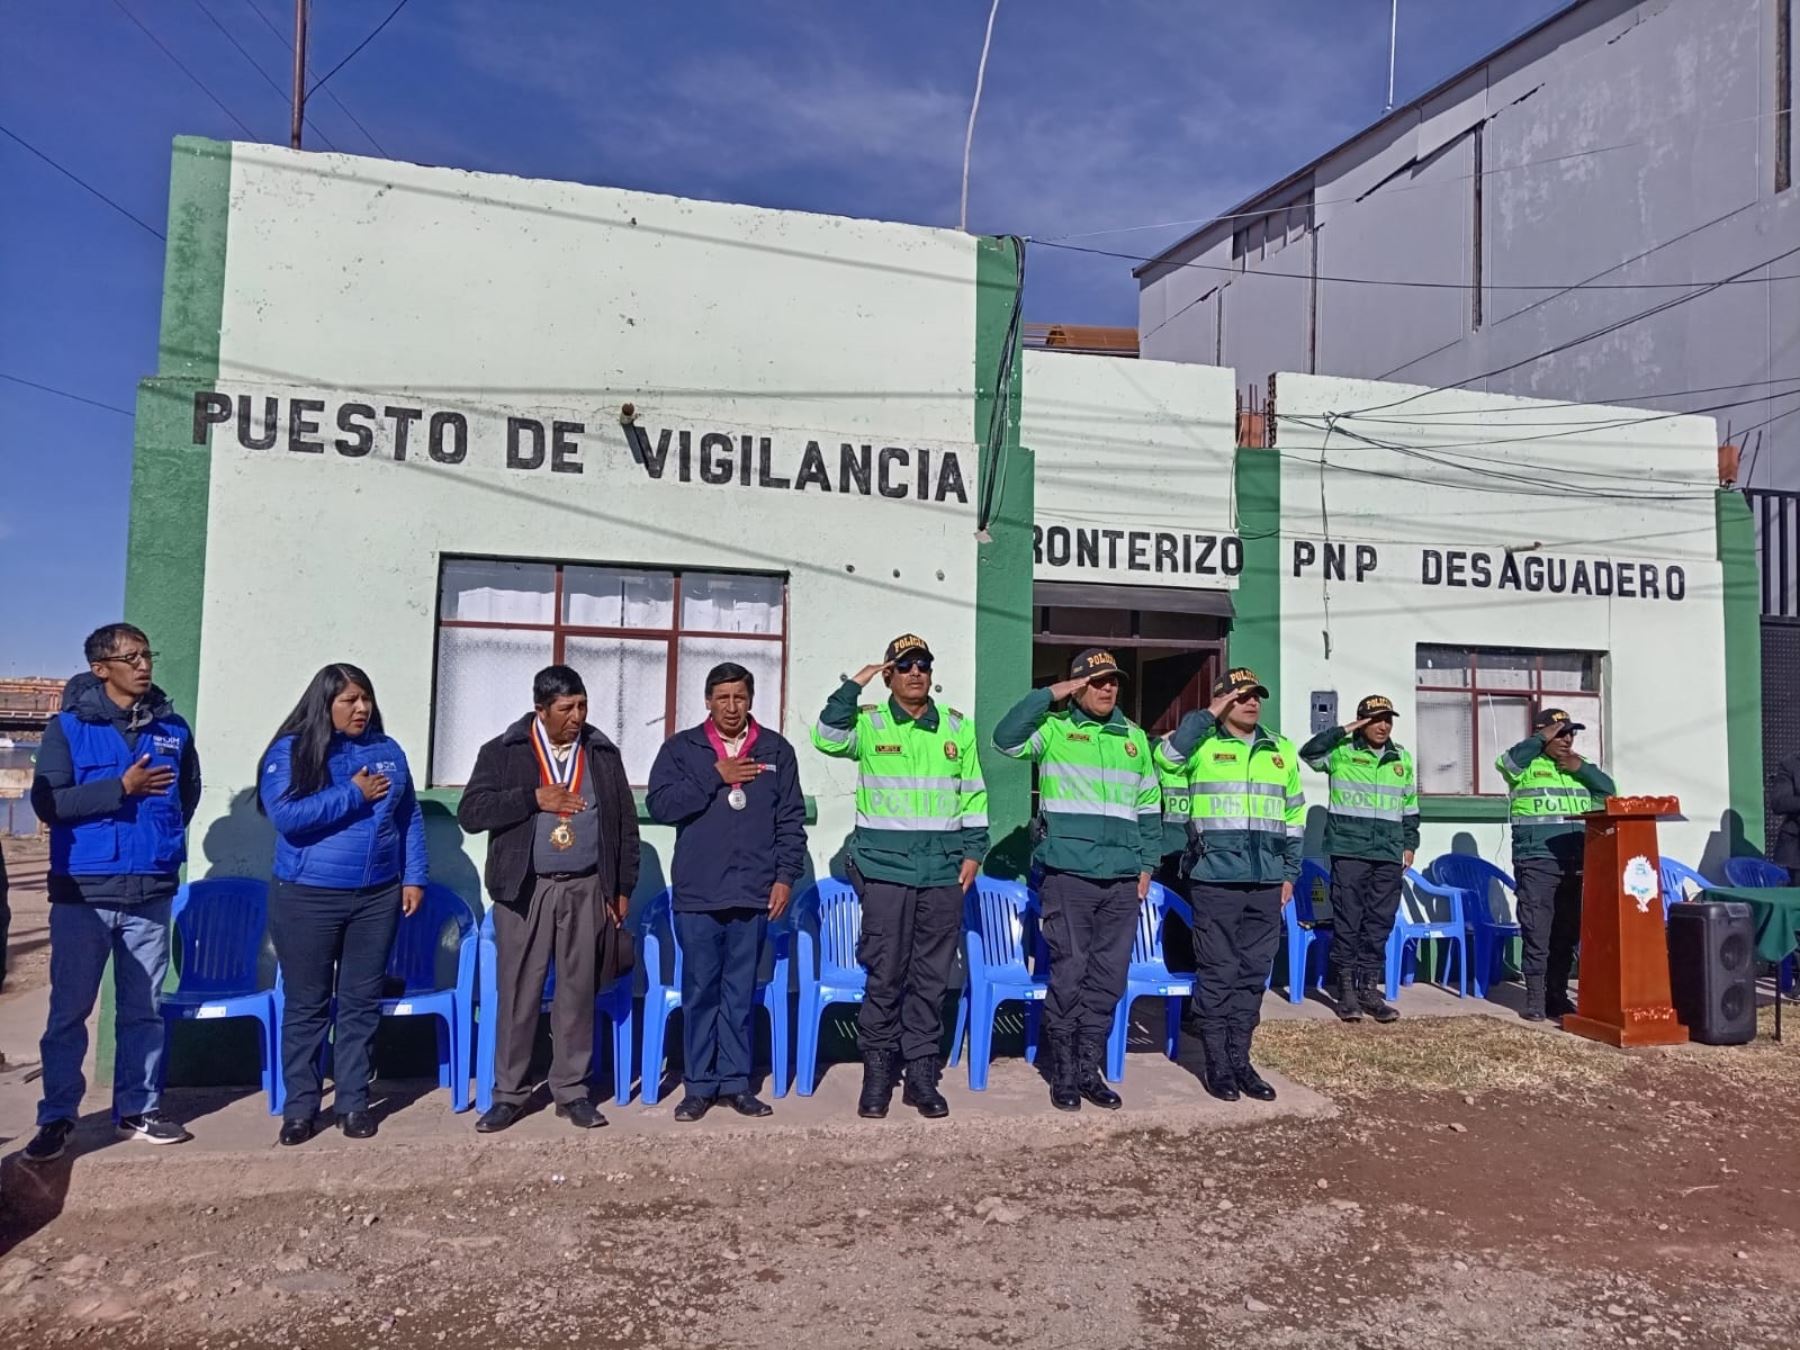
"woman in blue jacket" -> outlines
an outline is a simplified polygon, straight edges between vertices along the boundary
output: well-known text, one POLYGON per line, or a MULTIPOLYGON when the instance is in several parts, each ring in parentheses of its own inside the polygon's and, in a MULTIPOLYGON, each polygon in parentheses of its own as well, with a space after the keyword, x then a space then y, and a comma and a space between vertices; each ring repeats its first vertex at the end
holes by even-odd
POLYGON ((336 1117, 347 1138, 373 1137, 377 1124, 367 1108, 371 1042, 379 1023, 384 976, 399 918, 419 908, 427 881, 427 857, 422 817, 403 750, 385 734, 371 681, 357 666, 337 662, 319 670, 261 758, 258 807, 271 819, 277 834, 269 924, 286 991, 281 1035, 286 1101, 279 1143, 296 1146, 313 1136, 322 1091, 317 1059, 330 1023, 334 978, 337 999, 335 1056, 336 1117))

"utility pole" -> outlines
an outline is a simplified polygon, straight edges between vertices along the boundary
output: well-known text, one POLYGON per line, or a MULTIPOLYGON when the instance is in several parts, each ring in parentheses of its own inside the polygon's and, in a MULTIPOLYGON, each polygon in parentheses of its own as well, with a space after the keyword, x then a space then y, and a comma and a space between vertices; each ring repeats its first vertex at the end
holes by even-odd
POLYGON ((309 0, 295 0, 294 15, 294 58, 292 83, 290 146, 296 149, 302 148, 302 139, 306 93, 306 60, 308 9, 309 0))
POLYGON ((1390 17, 1390 52, 1387 101, 1384 114, 1392 111, 1395 103, 1395 76, 1397 41, 1398 0, 1391 0, 1390 17))

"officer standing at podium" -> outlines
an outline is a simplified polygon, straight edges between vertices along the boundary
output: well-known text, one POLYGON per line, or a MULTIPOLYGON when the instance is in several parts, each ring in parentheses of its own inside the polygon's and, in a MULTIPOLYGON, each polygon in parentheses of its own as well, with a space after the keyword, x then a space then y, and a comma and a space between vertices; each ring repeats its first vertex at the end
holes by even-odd
POLYGON ((1574 736, 1585 728, 1561 709, 1544 708, 1535 720, 1532 735, 1497 758, 1496 766, 1509 787, 1509 811, 1518 914, 1522 937, 1525 1003, 1520 1015, 1529 1022, 1562 1017, 1576 1010, 1567 993, 1580 928, 1586 826, 1582 814, 1600 809, 1604 799, 1617 793, 1616 783, 1605 773, 1574 750, 1574 736))

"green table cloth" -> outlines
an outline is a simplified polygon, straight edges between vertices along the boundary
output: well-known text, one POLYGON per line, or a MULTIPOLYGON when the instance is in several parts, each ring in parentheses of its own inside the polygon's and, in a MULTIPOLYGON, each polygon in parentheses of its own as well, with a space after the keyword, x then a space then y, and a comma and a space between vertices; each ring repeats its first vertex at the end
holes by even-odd
POLYGON ((1744 903, 1751 907, 1756 928, 1756 951, 1759 959, 1770 962, 1780 962, 1800 949, 1800 888, 1710 888, 1700 893, 1699 900, 1744 903))

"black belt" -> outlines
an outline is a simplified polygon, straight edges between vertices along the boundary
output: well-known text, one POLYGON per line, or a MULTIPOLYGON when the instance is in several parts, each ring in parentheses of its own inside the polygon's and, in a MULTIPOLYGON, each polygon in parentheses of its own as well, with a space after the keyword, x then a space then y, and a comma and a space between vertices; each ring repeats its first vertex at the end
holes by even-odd
POLYGON ((563 872, 559 873, 539 872, 534 875, 540 880, 560 882, 593 877, 597 876, 597 867, 577 872, 563 872))

